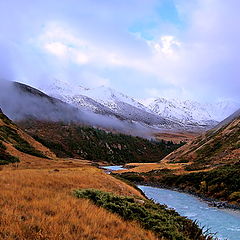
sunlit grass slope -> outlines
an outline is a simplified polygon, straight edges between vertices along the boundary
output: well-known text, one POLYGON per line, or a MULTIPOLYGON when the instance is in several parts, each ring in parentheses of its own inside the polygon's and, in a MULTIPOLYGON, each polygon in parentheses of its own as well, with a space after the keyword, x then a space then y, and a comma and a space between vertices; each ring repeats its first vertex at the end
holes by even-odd
POLYGON ((0 171, 0 183, 1 187, 0 196, 0 239, 7 240, 15 239, 24 240, 47 239, 51 240, 68 239, 79 239, 90 240, 94 239, 103 240, 124 239, 128 240, 141 239, 152 240, 157 239, 151 232, 144 230, 136 223, 124 221, 119 217, 105 210, 94 205, 87 200, 79 199, 75 199, 72 195, 73 189, 90 188, 97 188, 106 191, 128 196, 141 197, 141 194, 136 190, 114 178, 104 173, 100 170, 89 166, 82 166, 81 168, 75 169, 69 169, 49 170, 10 170, 8 169, 0 171))

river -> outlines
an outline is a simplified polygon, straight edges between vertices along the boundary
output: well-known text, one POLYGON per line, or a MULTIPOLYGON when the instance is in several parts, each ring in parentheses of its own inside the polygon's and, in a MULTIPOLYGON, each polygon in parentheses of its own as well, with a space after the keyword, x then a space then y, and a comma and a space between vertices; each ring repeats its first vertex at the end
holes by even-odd
MULTIPOLYGON (((175 209, 180 215, 188 217, 190 219, 195 220, 199 223, 200 227, 204 227, 204 229, 210 229, 210 233, 216 233, 216 237, 221 240, 240 240, 240 211, 236 211, 228 209, 221 209, 209 206, 207 202, 204 201, 199 198, 192 195, 180 192, 166 189, 159 188, 139 185, 138 188, 142 190, 148 198, 153 199, 156 203, 164 204, 171 208, 175 209)), ((111 171, 115 171, 125 169, 121 166, 108 166, 103 168, 111 171)))
POLYGON ((204 201, 199 198, 192 195, 176 191, 165 189, 153 187, 139 185, 138 187, 144 192, 146 196, 161 204, 166 204, 170 208, 175 209, 180 215, 185 216, 193 220, 197 220, 200 226, 205 226, 205 229, 210 228, 210 233, 217 233, 215 236, 222 240, 224 239, 233 240, 240 240, 240 211, 236 211, 228 209, 222 209, 211 207, 204 201))
POLYGON ((102 168, 104 169, 113 172, 111 171, 123 170, 127 169, 122 166, 118 165, 113 165, 115 166, 103 166, 102 168))

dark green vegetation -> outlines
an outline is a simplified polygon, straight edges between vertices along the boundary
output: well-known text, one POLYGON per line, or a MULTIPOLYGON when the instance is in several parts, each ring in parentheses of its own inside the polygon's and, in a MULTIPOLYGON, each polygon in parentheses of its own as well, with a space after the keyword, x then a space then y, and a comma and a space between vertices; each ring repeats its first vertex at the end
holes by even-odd
POLYGON ((130 162, 155 162, 159 161, 168 154, 182 145, 183 144, 175 144, 171 142, 159 141, 151 141, 138 137, 134 137, 122 134, 116 134, 90 127, 86 127, 74 124, 55 123, 31 121, 27 121, 19 123, 33 138, 52 150, 58 157, 69 157, 82 158, 95 161, 105 161, 114 164, 122 164, 130 162))
POLYGON ((3 145, 2 141, 0 141, 0 165, 3 165, 11 163, 19 162, 19 159, 18 158, 11 155, 6 152, 6 148, 4 144, 3 145))
POLYGON ((146 173, 138 174, 140 173, 125 173, 120 175, 121 177, 134 182, 138 182, 151 183, 155 185, 172 188, 176 188, 193 193, 195 193, 207 197, 229 202, 240 206, 240 162, 234 163, 236 164, 222 166, 212 170, 205 172, 198 172, 181 175, 176 175, 170 170, 165 169, 161 170, 157 170, 146 173))
POLYGON ((157 204, 150 200, 137 200, 133 198, 129 197, 119 196, 114 194, 108 193, 93 189, 85 189, 83 190, 78 190, 74 191, 74 195, 79 198, 85 198, 91 200, 95 204, 121 216, 125 220, 135 221, 139 222, 142 227, 146 229, 154 231, 159 237, 170 240, 192 240, 196 239, 200 240, 207 239, 212 239, 212 236, 205 236, 202 230, 198 227, 196 223, 184 217, 181 217, 178 213, 171 209, 167 209, 167 207, 163 205, 157 204))

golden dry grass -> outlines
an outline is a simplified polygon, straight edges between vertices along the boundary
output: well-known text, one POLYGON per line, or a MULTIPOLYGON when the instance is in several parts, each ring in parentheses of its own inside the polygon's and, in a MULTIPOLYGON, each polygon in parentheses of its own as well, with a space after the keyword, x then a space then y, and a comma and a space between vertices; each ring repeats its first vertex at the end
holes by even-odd
POLYGON ((144 230, 136 223, 125 222, 117 216, 108 212, 105 210, 94 205, 86 200, 75 199, 71 194, 72 189, 87 188, 95 188, 120 194, 141 197, 141 194, 136 190, 116 179, 106 174, 101 170, 88 166, 81 165, 83 167, 75 168, 60 168, 58 172, 51 169, 40 170, 38 169, 29 169, 17 170, 5 169, 0 172, 0 183, 1 187, 0 196, 0 239, 5 240, 31 240, 35 239, 46 240, 75 239, 94 240, 112 240, 117 239, 136 240, 141 239, 152 240, 157 239, 152 232, 144 230))
MULTIPOLYGON (((41 152, 46 156, 50 158, 56 158, 56 156, 51 150, 44 146, 40 143, 35 140, 29 135, 19 128, 15 124, 11 123, 7 125, 8 124, 4 123, 2 119, 0 119, 0 126, 5 126, 9 127, 17 132, 17 133, 20 137, 26 141, 33 147, 37 150, 41 152)), ((8 150, 8 151, 11 155, 13 150, 13 153, 15 148, 14 148, 9 147, 8 150)), ((12 144, 7 144, 8 146, 12 146, 12 144)))
POLYGON ((171 141, 175 143, 186 142, 188 142, 192 140, 196 137, 200 135, 202 133, 198 132, 161 132, 156 134, 155 135, 156 139, 160 140, 171 141))
POLYGON ((148 172, 154 170, 166 169, 175 170, 178 172, 180 172, 184 171, 184 166, 188 165, 190 163, 174 163, 172 164, 164 162, 159 162, 161 163, 130 163, 125 165, 126 167, 130 167, 130 168, 126 170, 120 170, 115 172, 117 173, 132 172, 136 172, 141 173, 148 172))
POLYGON ((126 167, 130 167, 131 168, 124 170, 119 170, 114 172, 117 173, 125 173, 129 172, 142 173, 146 173, 154 170, 158 170, 167 169, 172 170, 175 175, 180 175, 188 173, 205 172, 215 169, 213 167, 211 168, 201 170, 197 170, 189 171, 185 170, 185 167, 192 164, 192 162, 186 163, 169 163, 165 161, 162 162, 158 163, 130 163, 125 165, 126 167))

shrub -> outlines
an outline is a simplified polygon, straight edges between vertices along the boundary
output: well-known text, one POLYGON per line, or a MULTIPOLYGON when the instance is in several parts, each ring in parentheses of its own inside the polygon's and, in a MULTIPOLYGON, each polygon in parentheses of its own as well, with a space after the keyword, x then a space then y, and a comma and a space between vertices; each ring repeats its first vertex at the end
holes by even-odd
POLYGON ((119 215, 125 220, 138 221, 143 228, 154 231, 159 237, 163 237, 170 240, 190 240, 196 239, 200 240, 207 239, 213 239, 210 237, 204 236, 202 230, 198 228, 196 223, 184 217, 181 217, 178 213, 171 209, 167 209, 166 206, 155 203, 151 200, 138 201, 131 197, 119 196, 111 193, 103 192, 99 190, 93 189, 84 189, 82 190, 75 190, 74 195, 78 198, 85 198, 91 200, 95 204, 100 207, 104 208, 111 212, 119 215))

